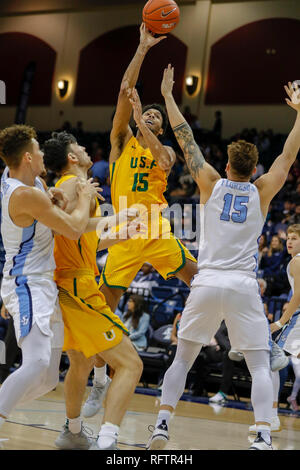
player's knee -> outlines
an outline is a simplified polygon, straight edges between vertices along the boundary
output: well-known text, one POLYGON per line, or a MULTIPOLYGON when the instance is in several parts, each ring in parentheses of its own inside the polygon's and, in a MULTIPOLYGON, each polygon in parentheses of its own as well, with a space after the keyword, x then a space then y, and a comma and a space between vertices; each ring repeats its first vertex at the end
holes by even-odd
POLYGON ((131 376, 134 380, 138 382, 142 373, 143 369, 143 363, 136 351, 133 347, 129 347, 124 354, 119 356, 115 364, 115 369, 122 369, 126 370, 127 376, 131 376))
POLYGON ((50 363, 50 357, 49 357, 45 355, 41 355, 38 357, 36 357, 32 365, 32 369, 35 370, 36 374, 38 375, 46 372, 49 367, 50 363))
POLYGON ((134 377, 137 382, 138 382, 142 374, 143 368, 143 363, 138 354, 134 351, 130 359, 126 365, 130 369, 131 373, 134 377))

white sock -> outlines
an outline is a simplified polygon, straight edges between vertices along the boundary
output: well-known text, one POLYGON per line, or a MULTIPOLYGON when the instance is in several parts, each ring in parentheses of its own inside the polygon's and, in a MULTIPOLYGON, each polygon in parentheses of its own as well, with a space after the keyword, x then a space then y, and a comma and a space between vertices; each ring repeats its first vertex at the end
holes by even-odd
POLYGON ((82 425, 82 421, 81 416, 78 417, 73 419, 67 418, 66 419, 66 424, 70 432, 74 434, 78 434, 81 430, 82 425))
POLYGON ((93 382, 103 386, 104 385, 105 385, 107 380, 106 369, 106 365, 102 366, 104 367, 97 368, 99 367, 94 367, 94 377, 93 382))
POLYGON ((257 433, 260 432, 262 437, 268 445, 269 444, 271 443, 270 431, 271 432, 270 426, 262 425, 256 425, 256 429, 257 433))
POLYGON ((276 418, 278 415, 278 407, 276 406, 277 407, 273 407, 272 410, 272 418, 276 418))
POLYGON ((0 429, 4 423, 6 419, 1 417, 0 418, 0 429))
POLYGON ((119 430, 119 426, 113 424, 108 422, 107 422, 102 425, 99 433, 98 440, 97 442, 100 449, 105 449, 110 447, 118 438, 119 430))
POLYGON ((160 425, 164 420, 166 423, 168 427, 170 419, 171 417, 171 412, 167 410, 160 410, 157 418, 156 427, 160 425))

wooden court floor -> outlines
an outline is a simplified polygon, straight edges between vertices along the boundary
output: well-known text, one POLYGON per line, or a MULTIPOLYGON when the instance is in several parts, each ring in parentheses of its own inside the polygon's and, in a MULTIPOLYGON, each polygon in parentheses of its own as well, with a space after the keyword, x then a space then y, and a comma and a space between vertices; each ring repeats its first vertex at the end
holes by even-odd
MULTIPOLYGON (((180 401, 175 413, 170 422, 170 440, 166 449, 175 450, 247 450, 254 438, 248 434, 248 426, 253 423, 253 413, 249 411, 205 404, 180 401)), ((63 391, 63 384, 59 383, 56 389, 48 394, 23 406, 17 407, 2 427, 0 431, 0 444, 3 450, 56 450, 54 443, 64 423, 65 415, 65 409, 63 391)), ((160 402, 158 397, 140 394, 135 394, 131 401, 129 409, 120 428, 119 445, 120 450, 145 450, 145 445, 149 437, 148 425, 154 425, 160 402)), ((283 428, 281 432, 273 433, 273 445, 276 450, 300 450, 300 421, 299 416, 280 416, 283 428)), ((103 414, 102 410, 98 415, 83 422, 96 436, 100 426, 103 414)), ((88 394, 89 386, 86 392, 88 394)))

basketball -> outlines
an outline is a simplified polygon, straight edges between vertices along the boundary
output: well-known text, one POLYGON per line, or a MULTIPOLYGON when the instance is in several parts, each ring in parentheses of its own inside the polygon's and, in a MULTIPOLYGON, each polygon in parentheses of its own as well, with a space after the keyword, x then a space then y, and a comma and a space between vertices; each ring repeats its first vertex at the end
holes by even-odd
POLYGON ((147 29, 154 33, 159 34, 166 34, 173 30, 179 22, 180 14, 179 8, 175 1, 171 0, 149 0, 144 7, 143 12, 143 21, 146 25, 147 29))

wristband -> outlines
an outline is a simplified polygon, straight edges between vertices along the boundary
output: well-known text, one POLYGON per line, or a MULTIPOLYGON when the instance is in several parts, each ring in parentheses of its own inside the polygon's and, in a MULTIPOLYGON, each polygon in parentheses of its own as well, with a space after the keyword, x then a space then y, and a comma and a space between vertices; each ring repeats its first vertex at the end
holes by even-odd
POLYGON ((283 328, 284 324, 283 326, 279 320, 274 323, 280 328, 283 328))

